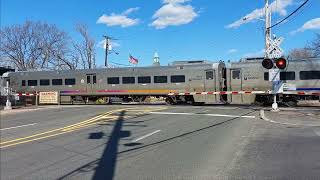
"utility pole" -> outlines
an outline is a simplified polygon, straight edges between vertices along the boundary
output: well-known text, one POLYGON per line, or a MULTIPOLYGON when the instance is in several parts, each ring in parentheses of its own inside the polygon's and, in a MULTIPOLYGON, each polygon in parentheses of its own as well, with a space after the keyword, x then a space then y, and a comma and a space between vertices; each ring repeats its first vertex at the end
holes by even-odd
POLYGON ((267 0, 265 0, 265 58, 268 58, 269 60, 269 52, 268 54, 267 50, 270 46, 271 34, 271 11, 269 9, 269 1, 267 0))
POLYGON ((109 49, 109 40, 112 39, 108 36, 107 35, 103 35, 103 36, 105 39, 106 44, 105 49, 105 67, 109 68, 108 67, 108 57, 109 51, 108 53, 109 49))

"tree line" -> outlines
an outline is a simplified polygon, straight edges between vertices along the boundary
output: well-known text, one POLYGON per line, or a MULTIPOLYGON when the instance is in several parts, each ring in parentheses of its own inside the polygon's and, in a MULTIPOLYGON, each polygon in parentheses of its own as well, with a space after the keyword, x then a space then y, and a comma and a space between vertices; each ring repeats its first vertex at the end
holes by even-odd
POLYGON ((314 36, 316 37, 310 42, 308 42, 306 46, 302 48, 296 48, 292 49, 289 53, 289 57, 292 59, 300 59, 311 58, 320 57, 320 33, 318 33, 314 36))
POLYGON ((65 32, 60 29, 55 25, 42 22, 27 21, 23 24, 13 25, 7 27, 1 28, 0 33, 1 42, 0 45, 0 65, 9 65, 21 71, 32 70, 51 70, 74 69, 90 69, 95 68, 96 57, 96 43, 90 34, 87 26, 83 24, 75 24, 75 31, 80 34, 80 39, 74 40, 65 32))

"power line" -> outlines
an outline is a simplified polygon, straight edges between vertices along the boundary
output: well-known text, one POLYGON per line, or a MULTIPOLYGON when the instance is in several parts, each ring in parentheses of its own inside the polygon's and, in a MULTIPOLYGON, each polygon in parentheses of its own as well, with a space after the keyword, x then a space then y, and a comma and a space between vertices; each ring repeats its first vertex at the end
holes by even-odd
POLYGON ((269 29, 270 29, 280 24, 286 20, 294 14, 306 4, 309 0, 306 0, 304 3, 299 6, 299 7, 286 17, 280 21, 270 27, 266 28, 269 29))

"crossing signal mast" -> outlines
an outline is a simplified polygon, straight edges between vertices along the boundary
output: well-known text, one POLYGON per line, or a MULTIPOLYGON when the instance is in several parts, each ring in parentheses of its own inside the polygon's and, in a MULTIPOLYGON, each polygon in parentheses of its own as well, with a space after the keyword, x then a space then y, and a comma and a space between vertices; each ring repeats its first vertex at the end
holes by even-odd
POLYGON ((281 70, 285 69, 287 65, 287 61, 283 56, 283 52, 280 46, 284 39, 282 37, 278 38, 274 37, 273 39, 271 36, 271 11, 269 8, 269 1, 265 0, 265 56, 263 61, 262 62, 262 66, 267 69, 269 69, 269 76, 274 76, 268 79, 273 82, 273 85, 274 102, 272 105, 272 110, 275 111, 279 111, 277 101, 276 103, 277 86, 281 85, 280 80, 279 74, 281 70))

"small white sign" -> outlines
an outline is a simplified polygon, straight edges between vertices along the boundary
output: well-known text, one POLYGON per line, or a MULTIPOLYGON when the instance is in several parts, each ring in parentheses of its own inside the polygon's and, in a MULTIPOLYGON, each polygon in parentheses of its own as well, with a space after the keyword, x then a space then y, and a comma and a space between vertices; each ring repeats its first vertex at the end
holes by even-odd
POLYGON ((270 69, 269 72, 269 81, 280 81, 280 70, 278 69, 270 69))
POLYGON ((81 79, 81 84, 83 84, 85 82, 84 79, 81 79))
POLYGON ((58 104, 58 92, 54 91, 50 92, 40 92, 39 95, 39 103, 42 104, 58 104))

